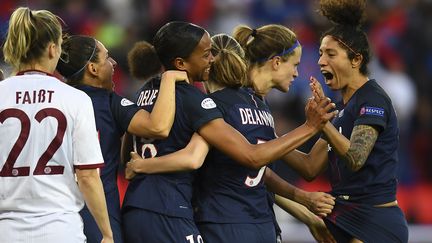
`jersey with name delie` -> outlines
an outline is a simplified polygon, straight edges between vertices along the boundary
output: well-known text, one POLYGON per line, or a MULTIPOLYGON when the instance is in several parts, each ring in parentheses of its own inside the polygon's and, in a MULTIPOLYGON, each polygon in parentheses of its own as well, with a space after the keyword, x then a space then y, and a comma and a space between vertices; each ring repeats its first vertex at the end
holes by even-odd
POLYGON ((399 140, 399 131, 396 114, 390 99, 383 89, 377 84, 375 80, 370 80, 356 91, 345 106, 341 101, 336 105, 339 112, 338 116, 332 122, 336 128, 348 139, 350 139, 353 128, 358 125, 369 125, 375 127, 379 132, 378 138, 363 167, 359 170, 355 172, 350 169, 345 161, 338 157, 333 149, 329 145, 329 169, 331 178, 332 194, 354 201, 360 201, 374 205, 385 203, 396 200, 396 187, 397 181, 396 177, 398 160, 397 151, 399 140))
POLYGON ((103 161, 97 135, 91 99, 83 92, 71 87, 57 79, 44 73, 35 71, 31 71, 5 79, 0 84, 0 127, 0 217, 12 217, 18 213, 41 216, 61 212, 77 212, 85 205, 75 179, 74 168, 97 168, 103 166, 103 161))
POLYGON ((76 87, 85 92, 92 100, 96 122, 96 127, 98 132, 100 145, 102 150, 102 154, 106 165, 101 169, 100 174, 106 197, 108 210, 110 214, 119 219, 120 217, 120 205, 117 184, 117 175, 120 158, 121 138, 126 131, 133 117, 141 108, 129 100, 118 95, 114 92, 101 88, 84 85, 80 85, 76 87))
MULTIPOLYGON (((176 111, 173 125, 168 137, 164 139, 150 139, 134 137, 134 148, 142 157, 146 158, 165 155, 179 150, 185 147, 189 142, 194 132, 198 131, 200 127, 213 120, 218 118, 222 118, 222 115, 211 98, 204 94, 195 87, 185 82, 177 82, 175 94, 176 102, 176 111)), ((172 173, 141 175, 137 176, 129 185, 124 200, 124 207, 134 207, 143 209, 170 216, 193 219, 193 215, 191 203, 192 193, 192 183, 195 172, 180 172, 176 173, 172 173)), ((138 93, 137 104, 151 113, 158 96, 160 84, 160 77, 148 81, 138 93)))
MULTIPOLYGON (((195 219, 199 222, 226 223, 261 223, 273 221, 270 205, 267 196, 267 191, 263 182, 263 177, 266 166, 264 166, 260 169, 252 169, 242 165, 220 151, 212 148, 207 156, 204 165, 199 171, 199 175, 195 185, 197 189, 194 202, 195 210, 195 219)), ((263 143, 275 138, 274 125, 274 121, 267 105, 248 89, 240 88, 241 89, 224 88, 223 90, 217 91, 210 95, 214 100, 224 115, 224 120, 238 131, 252 144, 263 143)))

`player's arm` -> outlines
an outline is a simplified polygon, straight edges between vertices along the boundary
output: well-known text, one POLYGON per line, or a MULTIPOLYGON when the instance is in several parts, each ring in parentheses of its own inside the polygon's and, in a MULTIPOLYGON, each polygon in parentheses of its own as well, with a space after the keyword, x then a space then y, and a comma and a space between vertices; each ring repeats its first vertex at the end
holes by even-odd
POLYGON ((311 211, 318 215, 323 216, 327 216, 332 210, 335 204, 334 199, 331 195, 323 192, 308 192, 294 186, 289 183, 280 177, 269 168, 266 169, 264 176, 264 182, 267 186, 268 190, 283 197, 293 200, 307 207, 311 211))
POLYGON ((320 138, 315 144, 312 148, 308 154, 304 153, 298 150, 295 150, 285 155, 282 158, 283 161, 292 168, 303 177, 306 181, 311 181, 324 171, 327 166, 328 160, 328 144, 325 140, 320 138))
POLYGON ((195 170, 201 167, 209 150, 209 145, 202 137, 195 133, 186 147, 173 153, 158 157, 144 159, 135 152, 131 152, 131 160, 127 163, 127 167, 125 172, 126 176, 126 179, 132 179, 136 173, 144 173, 148 174, 159 173, 165 173, 195 170))
MULTIPOLYGON (((323 131, 327 137, 329 142, 336 153, 344 159, 351 170, 356 171, 363 167, 378 137, 379 133, 375 127, 368 125, 358 125, 354 126, 351 136, 349 140, 338 131, 336 129, 329 121, 324 127, 323 131)), ((315 77, 310 77, 310 87, 316 101, 324 99, 325 97, 322 87, 315 77)))
POLYGON ((132 119, 127 130, 131 133, 142 137, 157 138, 163 138, 167 137, 174 121, 175 111, 175 82, 180 81, 188 81, 187 73, 183 71, 169 70, 162 74, 161 82, 158 97, 151 113, 148 112, 142 109, 135 114, 132 119))
POLYGON ((216 119, 209 122, 202 126, 198 131, 201 136, 211 145, 218 149, 243 165, 251 168, 258 169, 272 161, 276 160, 291 151, 305 142, 318 132, 326 122, 334 116, 334 112, 328 113, 335 105, 328 100, 323 100, 318 104, 310 100, 306 108, 307 120, 304 124, 290 132, 276 139, 260 144, 253 145, 248 142, 244 136, 228 124, 222 119, 216 119))
POLYGON ((122 137, 121 152, 120 158, 121 162, 122 165, 126 165, 126 164, 130 159, 130 151, 133 151, 133 136, 130 134, 126 132, 122 137))
POLYGON ((353 129, 349 140, 343 135, 337 131, 333 125, 329 123, 325 126, 323 130, 332 147, 338 155, 342 157, 347 164, 350 169, 354 171, 358 171, 361 167, 362 168, 374 146, 379 134, 378 130, 374 127, 369 125, 356 125, 353 129))
POLYGON ((322 219, 313 213, 304 206, 292 200, 282 197, 278 195, 275 195, 275 203, 282 209, 294 217, 298 220, 307 225, 311 233, 317 242, 321 242, 336 243, 335 239, 333 237, 327 228, 325 224, 322 219))
POLYGON ((76 174, 79 188, 83 196, 87 206, 95 220, 102 235, 104 239, 104 242, 113 242, 113 234, 111 229, 107 210, 106 201, 102 184, 100 177, 98 173, 97 169, 75 169, 76 174))

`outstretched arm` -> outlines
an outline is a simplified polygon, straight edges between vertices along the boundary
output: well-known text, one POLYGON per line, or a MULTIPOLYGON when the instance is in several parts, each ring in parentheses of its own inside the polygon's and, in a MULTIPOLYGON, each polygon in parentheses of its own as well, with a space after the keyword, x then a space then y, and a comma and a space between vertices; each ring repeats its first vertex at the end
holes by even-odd
POLYGON ((329 102, 329 100, 323 100, 318 104, 311 99, 306 107, 307 121, 303 125, 284 135, 276 139, 260 144, 250 144, 239 132, 229 125, 222 119, 216 119, 209 122, 200 128, 198 132, 208 143, 229 156, 243 165, 250 168, 258 169, 269 163, 280 158, 305 142, 318 132, 325 123, 335 115, 327 112, 334 107, 334 104, 329 102))
POLYGON ((328 144, 325 140, 320 138, 317 141, 308 154, 295 150, 287 154, 282 158, 284 162, 302 176, 305 180, 310 181, 314 179, 326 169, 328 161, 328 144))
POLYGON ((324 217, 331 212, 335 204, 334 199, 331 195, 323 192, 308 192, 294 186, 289 183, 280 177, 269 168, 266 168, 264 177, 264 181, 266 185, 269 190, 281 196, 295 201, 307 207, 308 209, 316 214, 324 217))
POLYGON ((337 243, 333 237, 327 228, 323 220, 319 217, 310 211, 304 206, 298 203, 286 198, 282 197, 278 195, 275 195, 275 202, 278 206, 291 215, 303 223, 307 225, 312 235, 317 242, 332 243, 337 243))
POLYGON ((159 173, 167 173, 181 171, 195 170, 201 167, 209 150, 209 146, 205 140, 202 137, 195 133, 186 147, 173 153, 158 157, 144 159, 135 152, 131 152, 131 159, 127 166, 125 173, 126 175, 126 179, 131 179, 138 173, 144 173, 148 174, 159 173))
MULTIPOLYGON (((354 127, 349 140, 339 132, 337 130, 329 121, 323 128, 323 131, 327 137, 328 141, 337 154, 343 158, 347 163, 348 167, 353 171, 357 171, 362 168, 374 146, 379 134, 378 130, 374 127, 369 125, 358 125, 354 127)), ((320 100, 325 98, 321 85, 314 77, 309 78, 311 82, 310 84, 312 92, 316 101, 320 100)))
POLYGON ((175 83, 179 81, 188 81, 187 73, 183 71, 170 70, 163 73, 162 76, 158 97, 151 113, 148 112, 142 109, 133 116, 128 128, 128 132, 142 137, 155 138, 163 138, 167 137, 174 121, 175 111, 175 83))

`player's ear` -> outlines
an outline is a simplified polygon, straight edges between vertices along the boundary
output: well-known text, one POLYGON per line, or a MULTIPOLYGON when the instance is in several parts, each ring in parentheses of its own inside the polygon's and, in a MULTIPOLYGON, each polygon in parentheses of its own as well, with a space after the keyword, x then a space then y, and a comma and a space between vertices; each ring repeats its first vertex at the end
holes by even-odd
POLYGON ((272 67, 274 70, 278 70, 282 61, 280 56, 276 56, 274 57, 270 60, 271 62, 272 67))
POLYGON ((87 66, 87 69, 92 75, 97 76, 98 72, 97 65, 95 63, 91 62, 89 62, 87 66))
POLYGON ((52 42, 50 42, 47 48, 48 48, 48 52, 49 58, 51 58, 55 57, 59 47, 58 45, 52 42))
POLYGON ((175 58, 173 62, 174 62, 174 65, 177 70, 186 71, 186 64, 184 59, 179 57, 175 58))

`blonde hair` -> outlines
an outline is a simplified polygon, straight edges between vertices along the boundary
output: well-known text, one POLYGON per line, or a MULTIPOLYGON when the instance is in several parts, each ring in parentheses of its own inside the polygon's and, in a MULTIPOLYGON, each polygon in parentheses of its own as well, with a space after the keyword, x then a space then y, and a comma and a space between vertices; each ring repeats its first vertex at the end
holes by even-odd
MULTIPOLYGON (((298 40, 296 34, 288 28, 282 25, 272 24, 265 25, 257 29, 253 29, 245 25, 239 25, 234 30, 233 36, 244 49, 246 58, 251 65, 262 65, 270 57, 283 53, 294 46, 298 40)), ((281 55, 282 60, 287 61, 289 56, 293 54, 292 52, 281 55)))
POLYGON ((43 55, 45 49, 50 42, 58 43, 58 41, 62 33, 61 19, 57 16, 46 10, 35 10, 33 11, 26 7, 20 7, 13 12, 10 18, 6 40, 3 47, 4 61, 12 66, 15 70, 19 70, 21 63, 28 63, 39 58, 43 55))
POLYGON ((241 86, 248 86, 247 71, 247 65, 244 59, 244 51, 236 40, 228 35, 224 34, 219 34, 212 37, 212 54, 216 57, 212 65, 210 73, 210 80, 223 86, 228 87, 237 88, 241 86))

